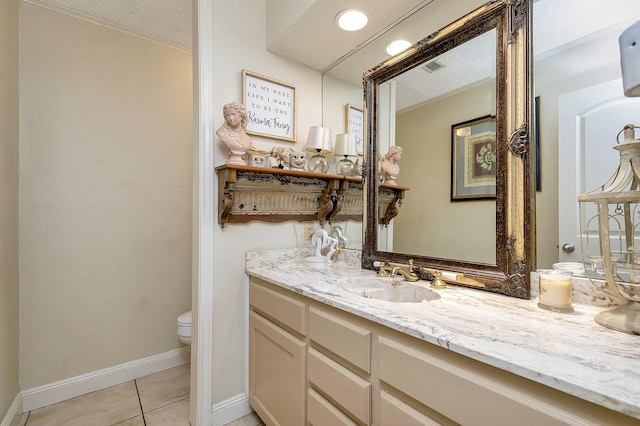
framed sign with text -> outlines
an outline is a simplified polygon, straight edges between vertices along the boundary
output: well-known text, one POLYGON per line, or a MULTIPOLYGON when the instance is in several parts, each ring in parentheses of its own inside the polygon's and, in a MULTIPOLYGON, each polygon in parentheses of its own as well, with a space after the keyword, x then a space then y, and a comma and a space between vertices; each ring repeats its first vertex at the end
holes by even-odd
POLYGON ((246 132, 249 134, 287 141, 296 142, 296 117, 297 99, 296 86, 245 70, 242 70, 242 96, 247 114, 247 123, 246 132))
POLYGON ((345 109, 345 132, 354 134, 356 139, 357 151, 359 155, 363 155, 364 147, 364 113, 362 108, 359 108, 351 104, 346 104, 345 109))

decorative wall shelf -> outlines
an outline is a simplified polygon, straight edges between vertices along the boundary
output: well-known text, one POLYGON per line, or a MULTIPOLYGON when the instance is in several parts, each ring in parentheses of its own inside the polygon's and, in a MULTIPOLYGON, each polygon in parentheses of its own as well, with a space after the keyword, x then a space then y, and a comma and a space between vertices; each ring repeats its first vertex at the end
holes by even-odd
MULTIPOLYGON (((306 221, 328 221, 361 220, 364 202, 362 178, 353 176, 344 176, 295 170, 288 170, 247 166, 224 165, 215 168, 218 178, 218 222, 222 228, 227 223, 245 223, 255 220, 270 222, 281 222, 289 220, 306 221)), ((408 187, 380 184, 380 223, 388 224, 398 211, 398 207, 408 187)))

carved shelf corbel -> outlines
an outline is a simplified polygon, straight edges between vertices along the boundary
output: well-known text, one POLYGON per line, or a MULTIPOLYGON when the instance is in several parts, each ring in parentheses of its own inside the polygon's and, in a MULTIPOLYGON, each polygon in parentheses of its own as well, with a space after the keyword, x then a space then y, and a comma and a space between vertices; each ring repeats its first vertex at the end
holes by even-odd
MULTIPOLYGON (((303 222, 312 221, 325 222, 352 220, 361 221, 363 209, 363 185, 361 177, 336 175, 295 170, 288 170, 247 166, 239 166, 223 165, 215 168, 218 178, 218 222, 222 228, 228 223, 246 223, 255 220, 269 222, 281 222, 292 220, 303 222)), ((406 187, 394 187, 382 184, 380 188, 380 204, 386 209, 391 199, 395 202, 403 197, 406 187)))
POLYGON ((391 220, 399 214, 399 209, 405 195, 405 191, 409 188, 396 185, 389 185, 381 184, 379 187, 379 224, 387 226, 390 224, 391 220))

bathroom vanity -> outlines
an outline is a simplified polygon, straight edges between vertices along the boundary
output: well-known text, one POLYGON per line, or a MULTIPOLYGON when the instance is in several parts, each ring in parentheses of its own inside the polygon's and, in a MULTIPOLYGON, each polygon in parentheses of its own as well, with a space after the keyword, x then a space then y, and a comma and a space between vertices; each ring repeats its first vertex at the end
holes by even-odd
POLYGON ((426 281, 412 283, 402 282, 396 287, 359 266, 359 252, 343 251, 339 262, 312 268, 304 264, 305 249, 294 249, 247 253, 246 270, 249 277, 249 340, 250 404, 267 425, 512 425, 635 425, 640 424, 640 338, 600 327, 592 319, 601 308, 578 304, 570 315, 540 310, 534 299, 524 300, 472 289, 452 286, 441 290, 430 290, 426 281))

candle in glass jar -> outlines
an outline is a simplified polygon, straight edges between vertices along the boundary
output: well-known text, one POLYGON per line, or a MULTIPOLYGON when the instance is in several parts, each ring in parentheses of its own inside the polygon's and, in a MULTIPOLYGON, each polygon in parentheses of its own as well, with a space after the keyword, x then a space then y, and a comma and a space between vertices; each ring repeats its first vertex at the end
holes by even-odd
POLYGON ((543 270, 539 272, 539 288, 540 292, 538 305, 543 308, 561 311, 568 311, 572 310, 571 303, 572 286, 571 281, 571 276, 570 272, 554 270, 543 270))

